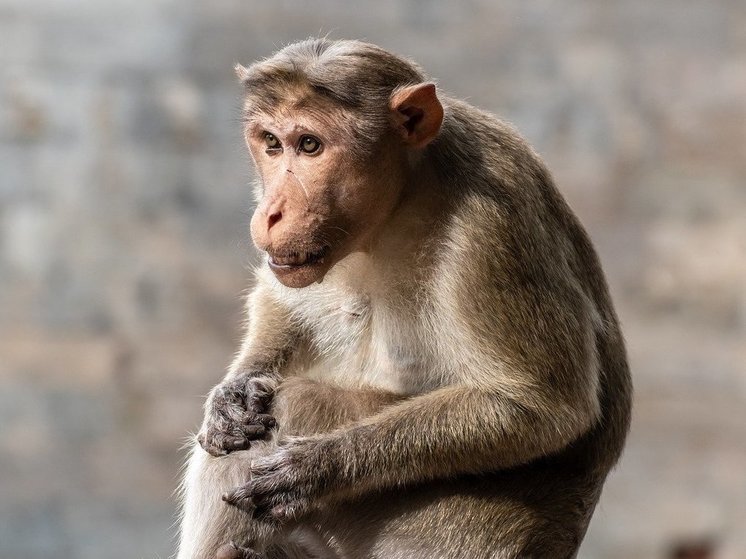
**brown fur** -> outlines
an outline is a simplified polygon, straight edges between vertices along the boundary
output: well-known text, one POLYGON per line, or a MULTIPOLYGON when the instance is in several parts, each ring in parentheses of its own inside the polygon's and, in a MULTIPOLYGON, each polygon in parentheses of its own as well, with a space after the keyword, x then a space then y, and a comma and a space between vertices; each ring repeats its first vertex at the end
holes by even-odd
POLYGON ((583 229, 562 198, 540 159, 510 126, 464 103, 439 95, 418 67, 377 47, 352 41, 311 40, 287 47, 271 58, 238 72, 247 89, 245 136, 261 177, 251 235, 271 262, 323 253, 321 260, 274 271, 260 265, 249 305, 249 327, 242 348, 227 377, 209 396, 199 441, 210 454, 195 446, 185 480, 185 506, 179 559, 212 559, 220 546, 234 539, 238 546, 220 549, 227 556, 371 558, 457 558, 574 557, 608 474, 621 453, 629 422, 631 388, 623 341, 598 259, 583 229), (320 139, 323 149, 311 155, 295 148, 305 133, 320 139), (266 151, 266 131, 278 138, 283 149, 266 151), (217 501, 223 491, 231 507, 217 501))

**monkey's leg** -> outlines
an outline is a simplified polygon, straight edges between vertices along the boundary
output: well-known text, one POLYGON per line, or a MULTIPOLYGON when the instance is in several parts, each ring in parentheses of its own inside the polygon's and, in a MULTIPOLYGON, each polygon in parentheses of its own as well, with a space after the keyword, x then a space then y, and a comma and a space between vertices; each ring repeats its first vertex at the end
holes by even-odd
POLYGON ((256 529, 246 514, 226 505, 220 497, 238 484, 245 483, 250 459, 268 451, 270 443, 264 442, 254 444, 250 450, 236 452, 220 457, 213 457, 206 452, 196 442, 192 447, 182 485, 183 501, 180 541, 177 559, 214 559, 218 548, 230 541, 246 542, 257 538, 256 529))
POLYGON ((569 559, 575 556, 598 495, 598 481, 592 478, 560 471, 540 464, 502 472, 433 482, 416 486, 380 492, 329 507, 318 521, 321 537, 334 543, 336 556, 346 559, 569 559))
MULTIPOLYGON (((183 503, 180 543, 177 559, 215 559, 218 549, 232 541, 241 546, 249 542, 267 542, 274 534, 270 534, 266 525, 252 521, 248 514, 223 502, 221 495, 246 483, 250 461, 272 451, 275 446, 274 441, 255 441, 249 450, 233 452, 225 456, 215 457, 208 454, 197 444, 193 445, 182 485, 183 503)), ((327 384, 300 378, 289 378, 279 386, 270 410, 278 422, 278 435, 307 435, 326 432, 342 425, 376 413, 386 406, 400 400, 400 396, 372 389, 348 390, 327 384)), ((275 549, 269 557, 281 557, 275 549)))

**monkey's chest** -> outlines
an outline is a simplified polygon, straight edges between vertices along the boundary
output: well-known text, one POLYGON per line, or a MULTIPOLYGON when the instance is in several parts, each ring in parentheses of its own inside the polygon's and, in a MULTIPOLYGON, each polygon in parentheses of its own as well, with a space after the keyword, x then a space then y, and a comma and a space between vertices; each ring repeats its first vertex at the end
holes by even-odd
POLYGON ((369 385, 405 394, 414 394, 433 388, 432 368, 434 361, 427 343, 427 320, 421 310, 410 304, 391 305, 379 302, 373 297, 362 293, 347 296, 333 306, 329 306, 312 318, 311 339, 312 358, 306 372, 309 376, 351 386, 369 385))

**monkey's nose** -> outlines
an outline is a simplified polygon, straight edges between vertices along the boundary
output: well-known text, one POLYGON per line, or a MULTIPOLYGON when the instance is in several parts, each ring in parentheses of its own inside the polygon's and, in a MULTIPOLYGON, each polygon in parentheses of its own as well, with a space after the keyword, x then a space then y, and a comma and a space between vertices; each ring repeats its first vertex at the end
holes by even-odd
POLYGON ((274 211, 269 214, 267 220, 267 230, 269 230, 278 222, 282 219, 282 211, 274 211))

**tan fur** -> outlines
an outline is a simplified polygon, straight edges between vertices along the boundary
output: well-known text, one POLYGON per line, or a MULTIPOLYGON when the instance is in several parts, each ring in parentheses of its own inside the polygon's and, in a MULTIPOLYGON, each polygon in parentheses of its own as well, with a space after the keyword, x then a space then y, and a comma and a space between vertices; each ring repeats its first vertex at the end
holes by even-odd
POLYGON ((322 243, 330 248, 320 266, 275 275, 263 264, 257 270, 246 339, 225 381, 209 396, 200 441, 215 457, 195 446, 185 480, 185 503, 179 559, 208 559, 229 540, 271 557, 402 558, 459 558, 574 557, 607 475, 621 453, 629 422, 631 388, 623 342, 597 257, 583 229, 561 197, 540 159, 510 126, 462 102, 438 95, 417 67, 374 46, 350 41, 311 40, 288 47, 270 59, 237 71, 247 87, 247 140, 262 178, 252 232, 260 249, 302 251, 322 243), (322 138, 323 151, 313 156, 287 149, 298 130, 322 138), (264 153, 261 134, 267 128, 283 141, 283 152, 264 153), (256 517, 220 502, 220 494, 230 488, 228 500, 256 517), (329 120, 318 107, 328 107, 337 118, 329 120), (282 219, 268 219, 281 206, 282 219), (268 414, 277 418, 277 433, 268 414))

